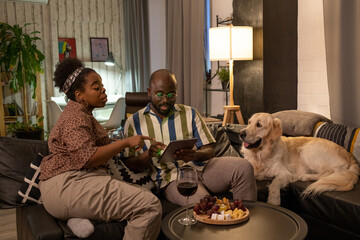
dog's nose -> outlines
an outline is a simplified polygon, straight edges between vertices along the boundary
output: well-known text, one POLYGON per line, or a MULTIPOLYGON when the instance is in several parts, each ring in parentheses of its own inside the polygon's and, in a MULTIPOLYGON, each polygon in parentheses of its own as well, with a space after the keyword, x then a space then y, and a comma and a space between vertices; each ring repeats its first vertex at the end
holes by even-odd
POLYGON ((240 133, 240 138, 243 139, 246 137, 246 131, 244 130, 243 129, 240 133))

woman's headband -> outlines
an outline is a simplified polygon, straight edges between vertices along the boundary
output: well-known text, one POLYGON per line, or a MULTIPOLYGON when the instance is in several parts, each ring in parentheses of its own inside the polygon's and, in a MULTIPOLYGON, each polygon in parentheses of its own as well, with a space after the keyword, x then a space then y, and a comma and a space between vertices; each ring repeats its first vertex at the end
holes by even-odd
POLYGON ((71 86, 79 75, 84 68, 82 67, 77 68, 71 75, 67 76, 69 77, 65 80, 65 82, 63 86, 62 90, 66 95, 69 90, 71 86))

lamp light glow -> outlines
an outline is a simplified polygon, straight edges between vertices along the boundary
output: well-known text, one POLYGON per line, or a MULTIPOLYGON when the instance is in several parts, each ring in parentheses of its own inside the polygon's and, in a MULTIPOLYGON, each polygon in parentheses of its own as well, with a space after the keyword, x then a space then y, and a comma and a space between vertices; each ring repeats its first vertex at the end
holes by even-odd
POLYGON ((114 66, 115 65, 115 61, 113 55, 113 54, 114 53, 110 52, 106 61, 105 60, 105 65, 110 66, 114 66))
POLYGON ((253 60, 253 28, 245 26, 231 26, 229 27, 218 27, 209 29, 209 52, 211 61, 228 60, 253 60))

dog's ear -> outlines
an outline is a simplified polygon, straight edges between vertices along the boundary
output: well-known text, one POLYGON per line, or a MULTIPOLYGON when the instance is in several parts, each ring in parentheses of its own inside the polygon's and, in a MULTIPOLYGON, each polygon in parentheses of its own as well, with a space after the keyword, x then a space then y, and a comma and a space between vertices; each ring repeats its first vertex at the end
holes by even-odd
POLYGON ((270 124, 270 126, 268 134, 266 137, 267 142, 272 143, 278 138, 282 135, 282 130, 281 123, 280 119, 276 118, 274 118, 272 122, 272 124, 270 124))
POLYGON ((272 137, 270 137, 274 140, 281 136, 282 136, 282 127, 281 120, 277 118, 274 118, 273 121, 273 126, 272 137))
POLYGON ((272 126, 270 127, 268 135, 263 140, 263 142, 265 142, 263 150, 261 154, 261 159, 267 159, 271 157, 271 153, 273 148, 273 145, 276 139, 277 139, 282 135, 282 131, 281 122, 278 118, 274 118, 273 121, 272 126))

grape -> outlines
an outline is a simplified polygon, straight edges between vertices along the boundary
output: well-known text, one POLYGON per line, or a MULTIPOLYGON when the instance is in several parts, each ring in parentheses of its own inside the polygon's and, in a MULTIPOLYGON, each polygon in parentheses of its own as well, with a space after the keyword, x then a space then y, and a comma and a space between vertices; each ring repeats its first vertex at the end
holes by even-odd
POLYGON ((207 204, 205 203, 200 203, 199 205, 201 210, 205 211, 207 206, 207 204))
POLYGON ((207 205, 207 209, 211 209, 214 204, 214 202, 208 202, 207 205))
POLYGON ((230 203, 230 207, 232 211, 236 208, 234 203, 230 203))
POLYGON ((200 198, 200 203, 206 203, 207 204, 208 203, 208 199, 206 198, 202 198, 201 200, 200 198))
POLYGON ((212 207, 213 212, 215 212, 219 211, 220 207, 218 204, 214 204, 212 207))
POLYGON ((208 216, 211 216, 213 212, 210 208, 209 210, 206 211, 208 212, 206 212, 208 216))
POLYGON ((197 204, 193 207, 193 211, 197 213, 198 214, 200 214, 200 208, 199 204, 197 204))

